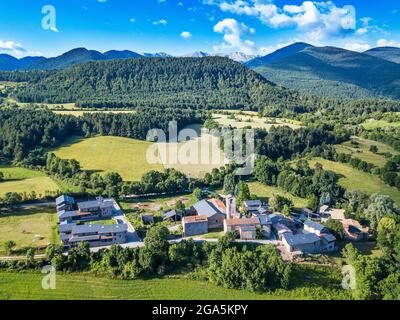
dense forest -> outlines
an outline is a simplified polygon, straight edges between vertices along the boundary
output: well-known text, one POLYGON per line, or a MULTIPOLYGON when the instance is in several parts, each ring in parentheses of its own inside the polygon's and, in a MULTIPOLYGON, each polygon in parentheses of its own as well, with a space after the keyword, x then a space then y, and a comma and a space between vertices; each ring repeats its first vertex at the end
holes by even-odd
POLYGON ((6 72, 0 73, 0 81, 26 82, 26 84, 17 87, 11 95, 19 101, 24 102, 47 103, 60 103, 73 102, 82 107, 120 107, 124 105, 131 107, 143 106, 156 107, 225 108, 241 108, 251 110, 257 110, 265 106, 272 105, 279 107, 289 106, 296 108, 304 109, 315 104, 314 98, 296 93, 275 85, 268 81, 260 75, 235 62, 225 58, 215 57, 200 59, 188 58, 150 59, 133 59, 92 62, 78 65, 64 70, 44 72, 37 71, 27 72, 6 72))

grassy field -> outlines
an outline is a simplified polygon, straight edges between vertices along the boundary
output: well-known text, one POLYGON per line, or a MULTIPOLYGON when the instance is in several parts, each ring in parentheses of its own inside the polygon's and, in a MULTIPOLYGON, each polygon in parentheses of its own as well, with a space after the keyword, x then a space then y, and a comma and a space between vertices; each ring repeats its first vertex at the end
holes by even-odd
POLYGON ((39 247, 58 242, 57 237, 57 216, 53 207, 26 207, 28 208, 14 209, 9 213, 3 212, 0 216, 0 251, 4 253, 4 248, 2 248, 2 244, 6 241, 11 240, 15 241, 17 245, 16 249, 19 249, 27 247, 39 247))
POLYGON ((367 130, 372 130, 380 128, 391 127, 400 127, 400 122, 389 122, 384 120, 380 120, 370 119, 361 125, 367 130))
POLYGON ((0 182, 0 197, 7 193, 7 192, 28 193, 35 191, 38 196, 40 195, 44 196, 45 191, 58 191, 59 189, 58 185, 50 178, 40 172, 23 168, 19 168, 10 166, 0 165, 0 171, 3 172, 5 180, 2 182, 0 182))
POLYGON ((355 145, 350 142, 346 142, 340 145, 335 146, 336 151, 340 153, 350 154, 354 157, 362 160, 376 165, 380 167, 384 166, 384 165, 387 160, 382 154, 385 153, 390 153, 394 155, 400 154, 391 147, 387 145, 382 143, 364 139, 360 138, 354 138, 353 140, 359 144, 355 145), (372 145, 378 147, 378 152, 376 155, 369 150, 372 145))
POLYGON ((122 176, 124 180, 131 181, 137 181, 147 172, 153 170, 163 171, 163 166, 158 164, 153 165, 146 162, 146 152, 152 143, 127 138, 115 137, 96 137, 94 138, 84 139, 74 138, 65 143, 63 146, 53 151, 58 157, 66 159, 75 159, 79 161, 83 169, 88 170, 97 171, 101 173, 112 172, 117 172, 122 176))
POLYGON ((100 299, 111 300, 251 300, 326 299, 349 299, 349 293, 337 288, 340 283, 335 275, 321 268, 312 269, 308 268, 307 275, 301 269, 301 275, 296 275, 296 288, 292 290, 279 290, 275 292, 261 294, 243 291, 221 288, 207 282, 190 280, 186 278, 176 277, 157 279, 125 281, 80 274, 58 274, 56 280, 56 290, 43 290, 41 284, 44 275, 37 273, 0 273, 0 299, 19 300, 55 300, 59 299, 70 300, 96 300, 100 299), (307 279, 303 279, 305 274, 307 279), (320 286, 325 286, 323 290, 320 286))
POLYGON ((223 152, 220 147, 220 139, 208 133, 202 132, 202 126, 198 124, 194 124, 185 128, 191 130, 191 133, 196 136, 188 141, 182 136, 183 141, 176 143, 157 143, 157 151, 160 161, 165 168, 173 168, 185 173, 188 177, 195 178, 200 178, 213 169, 222 167, 229 162, 225 157, 223 152), (175 156, 177 153, 178 157, 175 156))
POLYGON ((253 182, 249 183, 250 193, 256 195, 262 199, 269 198, 273 195, 276 194, 283 196, 292 200, 296 208, 303 208, 307 206, 307 200, 302 198, 296 197, 284 191, 277 187, 275 187, 267 186, 261 183, 257 182, 253 182))
POLYGON ((343 177, 339 180, 341 185, 348 190, 358 190, 370 194, 378 193, 384 195, 390 196, 400 206, 400 191, 385 184, 379 177, 357 170, 346 164, 339 163, 330 161, 320 158, 310 160, 310 165, 313 166, 318 162, 323 165, 324 169, 336 172, 343 177))
POLYGON ((113 111, 107 110, 61 110, 53 109, 52 111, 57 114, 66 115, 71 115, 76 117, 80 117, 84 115, 86 113, 106 113, 119 114, 134 113, 137 111, 133 110, 111 110, 113 111))
POLYGON ((243 112, 239 114, 238 112, 228 112, 234 114, 235 114, 235 119, 230 119, 229 115, 217 113, 213 114, 213 119, 221 125, 227 126, 231 126, 235 128, 242 128, 250 126, 254 129, 258 128, 261 129, 270 130, 272 126, 288 126, 294 129, 297 129, 301 127, 301 123, 297 121, 288 119, 259 117, 256 112, 243 112))

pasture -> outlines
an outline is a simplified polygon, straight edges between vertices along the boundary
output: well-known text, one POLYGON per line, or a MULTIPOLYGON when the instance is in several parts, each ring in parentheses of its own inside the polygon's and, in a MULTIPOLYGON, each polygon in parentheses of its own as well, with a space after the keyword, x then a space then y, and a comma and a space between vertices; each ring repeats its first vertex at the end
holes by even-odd
POLYGON ((287 126, 293 129, 297 129, 301 127, 301 123, 297 121, 288 119, 278 118, 273 118, 261 117, 255 112, 236 112, 226 111, 223 113, 213 113, 213 119, 221 125, 226 126, 231 126, 235 128, 241 129, 246 127, 250 127, 254 129, 261 129, 270 130, 273 126, 277 127, 282 126, 287 126))
POLYGON ((16 208, 9 211, 2 212, 0 215, 0 251, 3 253, 4 249, 2 246, 5 241, 12 240, 16 242, 16 249, 20 249, 28 247, 39 247, 58 242, 57 229, 57 216, 54 207, 42 206, 44 207, 26 207, 16 208))
POLYGON ((350 142, 346 142, 340 145, 335 146, 336 151, 339 153, 351 154, 353 157, 358 158, 369 163, 375 164, 376 166, 383 167, 387 160, 383 155, 385 153, 390 153, 394 155, 400 154, 395 150, 391 147, 383 143, 378 142, 360 138, 353 138, 353 140, 356 144, 350 142), (378 153, 374 153, 369 150, 372 145, 378 147, 378 153))
POLYGON ((69 140, 59 148, 52 151, 59 157, 65 159, 75 159, 80 162, 82 169, 101 173, 116 172, 120 174, 125 181, 138 181, 147 172, 153 170, 162 171, 164 167, 160 164, 149 164, 146 158, 146 153, 151 144, 150 142, 142 141, 126 138, 106 136, 101 136, 85 139, 76 137, 69 140))
POLYGON ((42 198, 45 194, 46 191, 57 192, 59 189, 58 185, 51 179, 44 174, 40 172, 28 169, 15 167, 12 166, 0 165, 0 170, 4 175, 4 181, 0 183, 0 197, 5 195, 8 192, 25 193, 29 194, 34 190, 38 198, 42 198))
POLYGON ((385 120, 381 120, 369 119, 362 124, 363 125, 361 126, 367 130, 374 130, 380 128, 392 127, 399 128, 400 126, 400 122, 389 122, 385 120))
POLYGON ((377 176, 363 172, 353 168, 349 165, 331 161, 320 158, 315 158, 310 161, 310 165, 314 167, 317 162, 322 164, 325 170, 329 170, 335 172, 341 176, 339 183, 345 188, 350 191, 355 190, 361 191, 365 193, 370 195, 376 193, 389 196, 400 206, 400 191, 393 187, 391 187, 386 184, 377 176))
POLYGON ((249 183, 250 193, 255 195, 259 197, 264 200, 268 198, 270 198, 275 194, 286 197, 287 198, 292 200, 296 208, 303 208, 307 206, 307 200, 302 198, 296 197, 289 193, 277 187, 269 186, 263 184, 259 182, 251 182, 249 183))

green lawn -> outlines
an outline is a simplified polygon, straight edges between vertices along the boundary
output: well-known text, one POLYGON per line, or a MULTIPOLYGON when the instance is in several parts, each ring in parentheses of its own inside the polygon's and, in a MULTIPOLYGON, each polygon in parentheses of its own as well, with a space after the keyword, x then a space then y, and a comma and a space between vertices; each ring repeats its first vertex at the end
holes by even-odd
POLYGON ((56 230, 57 226, 57 216, 54 207, 30 207, 22 209, 14 209, 9 212, 0 214, 0 252, 4 253, 3 251, 2 244, 6 241, 11 240, 15 241, 17 245, 16 249, 19 249, 29 247, 39 247, 58 242, 58 238, 56 230))
POLYGON ((400 191, 395 188, 391 187, 386 184, 378 177, 371 174, 365 173, 353 168, 349 165, 336 162, 330 161, 320 158, 315 158, 310 161, 310 165, 313 166, 318 162, 323 165, 324 169, 336 172, 343 177, 339 180, 341 185, 348 190, 358 190, 370 194, 378 193, 384 195, 390 196, 400 206, 400 191))
POLYGON ((58 185, 50 178, 45 175, 44 173, 37 171, 9 166, 1 165, 0 170, 4 175, 5 181, 0 182, 0 197, 5 195, 8 192, 26 193, 28 194, 35 190, 38 197, 44 196, 46 191, 58 191, 59 189, 58 185))
POLYGON ((83 169, 88 170, 97 171, 101 173, 110 172, 117 172, 122 176, 124 180, 131 181, 138 181, 147 172, 153 170, 163 171, 163 166, 159 164, 149 164, 146 160, 146 153, 151 143, 149 142, 126 138, 116 137, 104 137, 99 137, 84 139, 75 138, 70 140, 59 148, 53 151, 58 157, 66 159, 75 159, 80 162, 83 169))
POLYGON ((116 223, 116 221, 112 219, 100 219, 102 220, 98 220, 87 222, 84 224, 91 225, 104 225, 102 226, 111 225, 115 225, 116 223))
POLYGON ((307 279, 296 285, 296 290, 279 290, 274 293, 267 293, 261 294, 221 288, 207 282, 190 280, 190 279, 178 277, 158 279, 128 281, 124 280, 116 280, 88 275, 76 274, 58 274, 56 280, 56 290, 43 290, 41 286, 43 275, 38 273, 16 273, 0 272, 0 299, 20 300, 55 300, 59 299, 70 300, 97 300, 101 299, 108 300, 276 300, 299 299, 349 299, 348 293, 335 288, 341 283, 335 279, 328 273, 319 268, 306 273, 307 279), (319 286, 321 281, 326 288, 315 289, 315 286, 319 286), (315 281, 315 285, 306 282, 315 281))
POLYGON ((360 138, 354 138, 354 140, 360 144, 358 146, 354 145, 350 142, 346 142, 340 145, 335 146, 336 151, 340 153, 350 154, 354 157, 362 160, 376 165, 380 167, 383 167, 387 160, 382 154, 385 153, 390 153, 394 155, 400 154, 391 147, 387 145, 382 143, 364 139, 360 138), (375 154, 368 150, 373 145, 378 147, 378 152, 379 153, 375 154))
POLYGON ((259 182, 253 182, 249 183, 250 192, 255 195, 263 199, 268 198, 270 198, 272 195, 277 194, 283 196, 292 200, 296 208, 303 208, 307 206, 307 200, 302 198, 296 197, 288 193, 277 187, 273 187, 265 185, 259 182))
POLYGON ((361 125, 367 130, 372 130, 380 128, 391 127, 400 127, 400 122, 389 122, 384 120, 380 120, 370 119, 361 125))

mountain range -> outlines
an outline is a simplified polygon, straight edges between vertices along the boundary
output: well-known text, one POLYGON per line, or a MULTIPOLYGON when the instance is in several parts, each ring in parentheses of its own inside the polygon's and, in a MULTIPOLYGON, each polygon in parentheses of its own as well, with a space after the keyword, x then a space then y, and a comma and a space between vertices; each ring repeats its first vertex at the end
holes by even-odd
MULTIPOLYGON (((93 61, 99 61, 123 59, 134 58, 168 58, 173 56, 164 52, 154 53, 147 53, 139 54, 139 53, 127 50, 120 51, 112 50, 103 53, 93 50, 89 50, 85 48, 75 48, 59 56, 50 58, 40 57, 27 57, 19 59, 7 54, 0 54, 0 71, 33 70, 50 70, 63 69, 78 64, 93 61)), ((227 57, 237 62, 246 63, 257 56, 247 55, 239 52, 235 52, 230 54, 211 54, 199 51, 184 55, 184 57, 189 57, 200 58, 214 56, 227 57)))
POLYGON ((362 53, 355 52, 340 48, 332 47, 317 47, 304 43, 296 43, 266 56, 251 60, 246 65, 262 75, 270 81, 288 88, 322 97, 354 99, 371 98, 389 98, 400 99, 400 48, 385 47, 372 49, 362 53))
MULTIPOLYGON (((267 80, 287 88, 313 95, 331 98, 361 99, 366 98, 400 98, 400 48, 390 47, 375 48, 362 53, 334 47, 316 47, 306 43, 300 42, 285 47, 265 56, 253 56, 238 52, 227 54, 212 54, 201 51, 194 52, 183 56, 192 58, 225 57, 243 64, 264 76, 267 80)), ((27 57, 19 59, 7 54, 0 54, 0 71, 29 70, 56 70, 63 69, 86 62, 127 59, 148 58, 168 58, 173 56, 163 52, 142 54, 127 50, 121 51, 113 50, 102 53, 84 48, 77 48, 53 58, 37 57, 27 57)))

